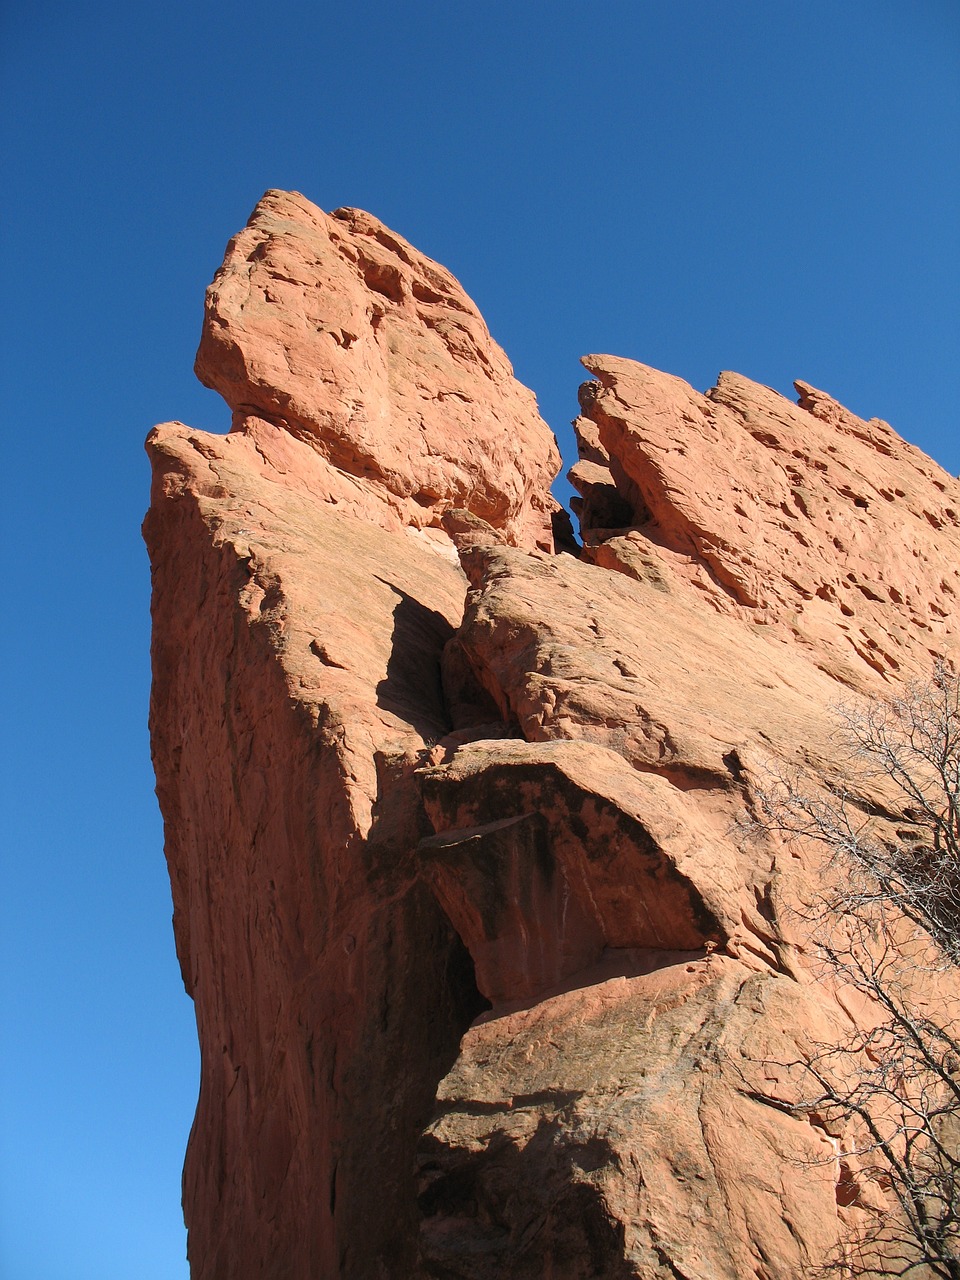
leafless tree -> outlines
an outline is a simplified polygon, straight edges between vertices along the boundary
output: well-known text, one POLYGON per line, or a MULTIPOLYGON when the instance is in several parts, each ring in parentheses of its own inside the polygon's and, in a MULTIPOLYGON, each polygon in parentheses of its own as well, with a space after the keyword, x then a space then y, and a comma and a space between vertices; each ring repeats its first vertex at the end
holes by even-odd
POLYGON ((848 1175, 847 1204, 863 1208, 862 1227, 825 1269, 831 1274, 945 1277, 960 1280, 960 679, 943 663, 936 664, 931 679, 887 703, 840 707, 839 732, 850 751, 849 783, 826 789, 797 776, 774 775, 757 793, 761 827, 824 846, 829 855, 832 887, 814 911, 819 951, 838 982, 855 988, 865 997, 866 1023, 842 1043, 820 1047, 801 1067, 807 1082, 802 1110, 847 1136, 846 1157, 858 1170, 848 1175), (882 1196, 869 1206, 862 1197, 867 1185, 882 1191, 894 1209, 882 1213, 882 1196))

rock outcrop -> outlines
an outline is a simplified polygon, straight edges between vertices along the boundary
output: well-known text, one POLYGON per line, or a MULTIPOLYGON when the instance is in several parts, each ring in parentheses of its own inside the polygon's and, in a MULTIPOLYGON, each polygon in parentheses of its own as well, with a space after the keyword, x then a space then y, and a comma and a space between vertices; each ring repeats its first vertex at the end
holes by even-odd
POLYGON ((145 529, 154 571, 152 737, 183 976, 196 1005, 202 1060, 200 1099, 185 1166, 184 1199, 194 1280, 452 1277, 790 1279, 826 1258, 859 1208, 839 1184, 859 1174, 837 1135, 789 1109, 798 1084, 788 1065, 838 1034, 850 1011, 819 971, 797 907, 813 898, 821 868, 811 854, 744 831, 765 769, 802 767, 835 786, 849 773, 829 709, 841 697, 878 696, 937 657, 960 658, 954 598, 960 587, 960 484, 878 421, 864 422, 802 383, 799 405, 733 374, 706 395, 630 360, 590 356, 578 423, 581 555, 555 553, 557 446, 471 302, 450 275, 364 212, 323 213, 299 196, 269 192, 230 247, 209 293, 197 372, 234 410, 227 437, 168 423, 150 434, 154 489, 145 529))
POLYGON ((629 360, 593 355, 583 361, 597 379, 581 387, 583 416, 576 424, 582 457, 570 477, 581 492, 581 519, 594 562, 635 575, 642 572, 641 554, 652 543, 720 610, 776 627, 844 682, 856 681, 862 661, 884 675, 929 666, 930 658, 957 644, 960 577, 956 554, 960 528, 957 481, 877 418, 864 423, 822 392, 798 381, 799 405, 736 374, 722 373, 716 387, 703 396, 680 380, 629 360))
POLYGON ((540 419, 532 393, 513 378, 509 361, 490 336, 478 310, 451 275, 365 212, 343 208, 328 216, 297 194, 273 191, 265 194, 244 230, 230 242, 224 262, 207 294, 205 320, 195 371, 203 383, 221 393, 233 411, 235 429, 255 435, 261 422, 277 425, 314 449, 327 465, 324 489, 314 475, 314 492, 393 529, 399 521, 419 530, 435 527, 446 510, 466 509, 514 545, 552 547, 550 518, 557 507, 548 490, 561 462, 553 437, 540 419))

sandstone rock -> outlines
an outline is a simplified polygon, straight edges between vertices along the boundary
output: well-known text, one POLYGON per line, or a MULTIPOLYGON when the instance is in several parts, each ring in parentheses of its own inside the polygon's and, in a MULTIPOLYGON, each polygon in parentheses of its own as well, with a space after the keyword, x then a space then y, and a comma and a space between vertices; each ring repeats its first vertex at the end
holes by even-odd
POLYGON ((446 914, 475 958, 479 991, 496 1007, 520 999, 532 999, 574 974, 601 961, 606 949, 696 950, 725 941, 732 921, 725 921, 723 892, 701 868, 703 831, 693 831, 669 781, 634 771, 618 754, 567 741, 539 745, 499 740, 462 745, 448 762, 420 771, 424 805, 437 834, 419 844, 427 875, 446 914))
POLYGON ((210 292, 198 370, 234 407, 234 430, 223 438, 169 423, 150 435, 155 487, 145 529, 154 571, 152 737, 183 976, 196 1005, 203 1081, 183 1182, 194 1280, 606 1277, 789 1280, 821 1262, 877 1189, 867 1178, 852 1199, 846 1137, 793 1111, 802 1083, 789 1067, 866 1012, 822 975, 804 913, 825 871, 818 857, 744 828, 766 768, 803 768, 833 787, 851 781, 829 709, 839 696, 875 696, 937 652, 960 658, 952 600, 958 565, 957 484, 880 422, 865 423, 802 383, 800 407, 730 374, 705 398, 670 376, 613 357, 591 357, 577 424, 584 559, 547 553, 555 446, 457 282, 364 213, 322 214, 301 197, 269 192, 234 243, 210 292))
POLYGON ((541 1001, 530 1008, 475 1025, 466 1035, 456 1067, 440 1086, 436 1116, 421 1145, 419 1173, 423 1252, 428 1274, 470 1280, 506 1275, 531 1280, 544 1276, 658 1280, 692 1278, 793 1280, 824 1259, 837 1238, 834 1148, 828 1135, 785 1111, 797 1084, 772 1078, 772 1063, 794 1061, 813 1032, 827 1033, 804 988, 789 979, 751 973, 729 959, 680 957, 647 951, 645 965, 541 1001), (770 1095, 784 1098, 783 1111, 771 1104, 770 1095))
POLYGON ((199 379, 222 394, 234 412, 234 430, 244 430, 250 416, 272 422, 313 447, 334 472, 327 484, 343 486, 342 475, 361 481, 371 512, 376 499, 406 524, 437 527, 445 510, 464 507, 517 545, 552 547, 551 516, 558 505, 548 491, 561 463, 552 434, 538 414, 533 394, 514 379, 509 361, 491 337, 477 309, 451 275, 367 213, 349 208, 327 215, 298 194, 270 190, 260 201, 245 229, 234 238, 207 296, 204 325, 196 366, 199 379))
MULTIPOLYGON (((269 472, 255 442, 243 434, 217 437, 169 425, 154 432, 149 443, 157 480, 145 532, 154 562, 154 684, 150 726, 174 895, 176 940, 187 989, 195 1000, 202 1054, 200 1099, 185 1167, 184 1194, 193 1277, 373 1276, 388 1259, 392 1275, 413 1274, 417 1223, 410 1174, 417 1135, 429 1117, 436 1081, 455 1056, 459 1036, 480 1007, 469 956, 413 867, 411 853, 428 829, 402 786, 425 741, 448 730, 440 685, 440 652, 459 618, 463 588, 459 569, 414 539, 349 518, 287 483, 290 473, 269 472)), ((287 456, 308 477, 315 454, 291 439, 287 456)))
MULTIPOLYGON (((798 382, 799 408, 770 390, 735 374, 723 373, 714 389, 702 396, 683 381, 633 361, 593 355, 583 361, 599 381, 584 388, 582 403, 608 461, 616 491, 646 541, 667 550, 717 608, 769 623, 785 631, 834 674, 858 681, 865 666, 885 675, 928 669, 931 656, 957 644, 956 605, 960 582, 956 551, 960 521, 960 483, 878 419, 863 422, 823 393, 798 382)), ((584 513, 584 538, 591 543, 608 541, 592 508, 584 513)), ((600 558, 605 567, 615 567, 621 544, 615 541, 600 558)), ((600 481, 592 473, 584 486, 589 504, 600 481)), ((596 445, 590 440, 588 461, 596 467, 596 445)))

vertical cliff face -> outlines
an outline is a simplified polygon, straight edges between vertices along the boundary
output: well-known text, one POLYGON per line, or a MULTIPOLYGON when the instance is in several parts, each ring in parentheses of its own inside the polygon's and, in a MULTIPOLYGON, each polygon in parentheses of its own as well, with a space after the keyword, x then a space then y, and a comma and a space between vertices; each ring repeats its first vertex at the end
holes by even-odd
POLYGON ((849 768, 830 731, 837 696, 876 696, 938 655, 956 656, 960 484, 878 422, 865 423, 802 383, 799 405, 731 374, 705 395, 632 361, 590 356, 578 428, 582 556, 555 554, 549 485, 560 462, 551 434, 453 277, 365 213, 323 214, 298 195, 269 192, 230 247, 209 293, 197 372, 231 404, 235 426, 223 437, 168 423, 150 434, 154 489, 145 527, 154 576, 152 737, 183 976, 196 1005, 203 1081, 185 1169, 184 1199, 194 1277, 322 1277, 792 1277, 827 1254, 853 1210, 839 1192, 835 1136, 789 1113, 792 1063, 849 1016, 817 972, 794 906, 813 895, 819 868, 794 850, 741 834, 756 780, 769 767, 803 766, 835 784, 849 768))
POLYGON ((452 729, 440 658, 462 615, 465 582, 444 523, 527 548, 551 544, 549 486, 559 462, 552 436, 468 298, 450 276, 364 213, 326 215, 297 196, 270 192, 232 245, 209 293, 197 371, 232 404, 235 430, 224 438, 167 423, 149 437, 155 487, 145 530, 154 568, 154 688, 150 724, 174 895, 177 944, 187 986, 196 1003, 202 1051, 202 1089, 184 1177, 191 1260, 196 1276, 270 1276, 413 1273, 417 1234, 412 1176, 415 1139, 429 1119, 437 1082, 456 1056, 459 1037, 486 1003, 476 990, 472 959, 419 872, 414 851, 429 828, 411 778, 425 748, 452 729))
POLYGON ((213 438, 169 429, 156 433, 151 446, 162 479, 146 532, 155 557, 155 689, 151 721, 175 903, 175 930, 185 980, 196 1005, 202 1052, 201 1094, 184 1174, 192 1269, 198 1276, 367 1274, 381 1249, 408 1266, 416 1235, 409 1181, 413 1137, 429 1116, 435 1082, 456 1054, 458 1037, 479 1008, 468 955, 416 874, 409 854, 424 831, 402 787, 424 738, 447 732, 439 678, 440 651, 458 617, 462 593, 454 566, 416 542, 340 516, 285 486, 246 437, 213 438))

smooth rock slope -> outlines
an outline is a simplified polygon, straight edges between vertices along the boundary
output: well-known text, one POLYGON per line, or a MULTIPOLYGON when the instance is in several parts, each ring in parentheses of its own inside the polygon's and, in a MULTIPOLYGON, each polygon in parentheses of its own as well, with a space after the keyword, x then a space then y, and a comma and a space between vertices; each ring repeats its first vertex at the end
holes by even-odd
POLYGON ((823 976, 797 906, 814 898, 823 870, 812 855, 745 831, 758 781, 772 768, 801 768, 836 786, 851 768, 832 731, 837 698, 876 697, 941 656, 956 660, 960 484, 877 420, 866 423, 803 383, 798 404, 729 373, 706 395, 629 359, 589 356, 578 421, 581 554, 558 554, 563 525, 548 489, 560 462, 552 435, 457 281, 369 215, 350 209, 326 215, 299 195, 269 191, 230 247, 209 292, 196 371, 234 410, 227 437, 168 423, 150 433, 153 493, 144 529, 153 567, 152 740, 183 977, 196 1005, 203 1075, 183 1184, 194 1280, 461 1277, 789 1280, 826 1258, 849 1224, 881 1197, 839 1135, 789 1110, 800 1085, 788 1066, 848 1025, 850 1006, 823 976))

